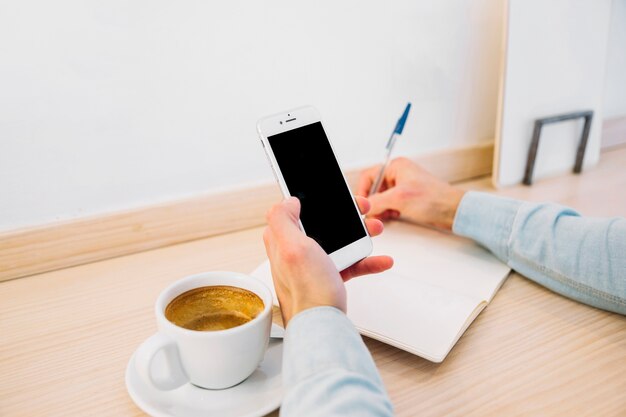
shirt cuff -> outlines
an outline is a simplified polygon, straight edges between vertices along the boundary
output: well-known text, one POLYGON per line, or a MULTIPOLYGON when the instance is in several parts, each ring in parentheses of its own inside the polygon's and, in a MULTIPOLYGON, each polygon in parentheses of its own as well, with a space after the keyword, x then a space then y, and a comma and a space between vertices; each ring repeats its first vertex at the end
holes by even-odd
POLYGON ((505 263, 509 261, 509 240, 516 215, 523 202, 486 193, 469 191, 465 194, 460 203, 455 217, 452 230, 455 234, 470 238, 487 248, 505 263))
POLYGON ((290 320, 285 333, 284 342, 283 375, 283 385, 289 387, 314 374, 332 369, 342 369, 363 375, 383 385, 370 354, 355 327, 342 311, 334 307, 324 306, 308 309, 298 314, 290 320))

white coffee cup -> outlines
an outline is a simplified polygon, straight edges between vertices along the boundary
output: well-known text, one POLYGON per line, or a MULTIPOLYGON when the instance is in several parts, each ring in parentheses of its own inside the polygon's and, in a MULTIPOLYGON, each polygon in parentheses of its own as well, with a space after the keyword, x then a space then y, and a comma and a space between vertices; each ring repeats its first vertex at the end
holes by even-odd
POLYGON ((260 281, 247 275, 235 272, 215 271, 189 276, 173 283, 160 294, 155 305, 158 332, 145 341, 138 349, 135 356, 135 362, 138 373, 145 383, 161 390, 172 390, 189 382, 197 386, 208 389, 224 389, 240 383, 253 373, 264 357, 268 344, 272 319, 272 296, 270 290, 260 281), (182 328, 170 322, 165 316, 166 306, 179 295, 196 287, 226 285, 246 289, 258 295, 264 303, 264 309, 257 317, 242 325, 225 330, 209 331, 199 331, 182 328), (154 360, 160 354, 167 363, 165 374, 156 375, 153 366, 154 360))

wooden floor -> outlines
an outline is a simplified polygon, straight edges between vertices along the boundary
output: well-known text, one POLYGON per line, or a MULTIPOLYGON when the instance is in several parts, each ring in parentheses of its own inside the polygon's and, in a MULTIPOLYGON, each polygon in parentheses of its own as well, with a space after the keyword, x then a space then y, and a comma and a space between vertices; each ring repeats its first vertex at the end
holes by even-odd
MULTIPOLYGON (((124 383, 124 372, 128 359, 137 346, 156 330, 152 309, 157 294, 172 281, 193 273, 209 270, 229 270, 249 272, 264 259, 261 227, 0 283, 0 416, 133 416, 142 414, 127 394, 124 383)), ((526 415, 626 416, 626 318, 579 304, 552 293, 514 273, 506 282, 493 301, 471 326, 442 364, 435 364, 379 342, 366 339, 399 416, 507 416, 526 415)), ((603 154, 600 165, 579 176, 572 175, 538 182, 532 187, 515 187, 497 193, 536 201, 545 200, 560 201, 593 216, 626 216, 626 148, 603 154)), ((466 188, 492 191, 487 178, 463 184, 466 188)))

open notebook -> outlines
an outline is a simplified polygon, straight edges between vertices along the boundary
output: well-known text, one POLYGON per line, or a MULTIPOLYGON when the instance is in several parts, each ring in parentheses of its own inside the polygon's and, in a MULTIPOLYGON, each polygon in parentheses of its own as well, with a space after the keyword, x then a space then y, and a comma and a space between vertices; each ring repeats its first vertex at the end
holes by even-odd
MULTIPOLYGON (((346 284, 348 296, 348 316, 362 334, 400 348, 434 362, 442 362, 470 324, 491 300, 510 272, 510 268, 501 262, 488 251, 469 240, 429 229, 400 222, 386 224, 384 233, 374 239, 374 254, 387 254, 394 258, 394 267, 389 271, 379 274, 352 279, 346 284)), ((251 274, 264 281, 273 290, 270 268, 267 260, 251 274)), ((277 304, 275 293, 273 302, 277 304)))

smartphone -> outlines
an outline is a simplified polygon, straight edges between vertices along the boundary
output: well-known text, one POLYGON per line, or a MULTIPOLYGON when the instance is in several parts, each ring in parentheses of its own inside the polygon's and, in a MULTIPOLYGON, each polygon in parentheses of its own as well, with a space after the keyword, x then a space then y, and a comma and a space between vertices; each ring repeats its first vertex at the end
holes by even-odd
POLYGON ((295 196, 301 201, 300 225, 305 234, 315 240, 331 258, 339 271, 348 267, 371 254, 373 246, 356 202, 347 184, 317 110, 310 105, 263 118, 258 122, 257 127, 261 142, 284 197, 295 196))

